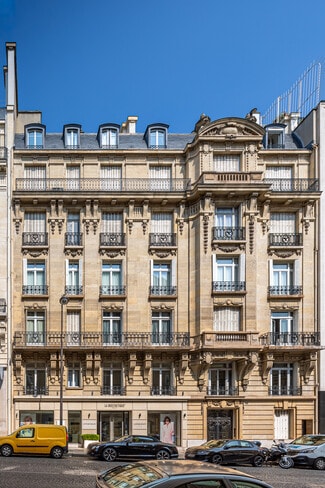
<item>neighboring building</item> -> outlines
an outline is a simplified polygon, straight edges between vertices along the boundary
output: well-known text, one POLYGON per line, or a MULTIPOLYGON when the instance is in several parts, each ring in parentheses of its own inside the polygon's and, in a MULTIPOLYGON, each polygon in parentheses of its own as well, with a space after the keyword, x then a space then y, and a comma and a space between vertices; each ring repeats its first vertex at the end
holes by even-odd
POLYGON ((161 435, 164 416, 169 415, 174 425, 175 443, 185 446, 216 437, 273 438, 290 438, 317 430, 317 359, 320 346, 317 308, 318 230, 319 192, 314 149, 302 145, 300 139, 289 132, 287 124, 271 124, 264 128, 251 118, 231 117, 213 121, 203 114, 191 134, 172 134, 165 123, 150 124, 144 133, 136 132, 137 117, 131 117, 121 126, 115 123, 100 124, 97 134, 84 133, 80 124, 66 124, 59 133, 48 133, 38 113, 17 114, 11 172, 12 176, 11 251, 12 263, 12 429, 29 416, 36 422, 66 423, 72 442, 78 442, 81 433, 98 431, 103 441, 129 432, 161 435))

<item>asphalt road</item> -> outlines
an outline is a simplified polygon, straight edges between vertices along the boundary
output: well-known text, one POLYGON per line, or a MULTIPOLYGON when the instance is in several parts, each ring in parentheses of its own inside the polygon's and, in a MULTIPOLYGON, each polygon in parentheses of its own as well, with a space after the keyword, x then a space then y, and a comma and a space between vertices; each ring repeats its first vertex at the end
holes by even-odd
MULTIPOLYGON (((94 488, 96 474, 106 469, 109 464, 103 461, 89 459, 84 456, 77 456, 67 455, 62 460, 57 460, 46 457, 39 457, 15 456, 8 458, 0 457, 0 488, 94 488)), ((312 470, 307 468, 295 468, 287 470, 283 470, 277 466, 264 466, 260 468, 237 466, 236 469, 254 476, 269 483, 275 488, 324 488, 325 484, 325 472, 312 470)), ((111 467, 119 463, 110 463, 111 467)))

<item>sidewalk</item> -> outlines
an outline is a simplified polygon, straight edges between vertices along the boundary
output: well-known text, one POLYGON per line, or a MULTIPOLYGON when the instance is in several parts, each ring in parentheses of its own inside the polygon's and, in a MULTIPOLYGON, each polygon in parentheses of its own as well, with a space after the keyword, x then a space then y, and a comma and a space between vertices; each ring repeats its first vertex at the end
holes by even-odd
MULTIPOLYGON (((85 448, 81 447, 77 444, 75 444, 69 443, 69 450, 68 455, 73 456, 86 456, 87 454, 87 452, 85 448)), ((177 447, 179 454, 179 459, 184 459, 185 457, 185 448, 181 447, 177 447)))

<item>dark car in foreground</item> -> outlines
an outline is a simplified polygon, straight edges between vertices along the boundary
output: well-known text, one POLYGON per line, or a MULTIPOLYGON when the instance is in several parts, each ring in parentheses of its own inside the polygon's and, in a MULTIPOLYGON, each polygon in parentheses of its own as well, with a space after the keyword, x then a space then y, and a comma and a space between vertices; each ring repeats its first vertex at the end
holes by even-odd
POLYGON ((309 466, 315 469, 320 470, 325 470, 325 434, 312 434, 308 435, 304 435, 296 439, 287 445, 288 454, 291 458, 296 466, 309 466))
POLYGON ((142 461, 135 463, 129 463, 123 464, 97 475, 96 484, 96 488, 183 488, 187 487, 194 488, 272 488, 270 485, 251 476, 230 468, 220 466, 210 465, 206 463, 195 461, 191 462, 184 460, 159 460, 157 461, 142 461))
POLYGON ((216 464, 250 464, 254 466, 262 466, 265 458, 264 452, 260 447, 260 443, 256 443, 252 441, 245 440, 225 439, 220 439, 216 440, 211 440, 201 445, 188 448, 185 452, 185 459, 190 459, 206 461, 216 464))
POLYGON ((87 454, 92 457, 96 457, 108 461, 114 461, 121 458, 140 459, 163 459, 178 458, 178 451, 176 445, 161 442, 156 436, 133 435, 127 435, 113 441, 105 442, 95 442, 88 445, 87 454))

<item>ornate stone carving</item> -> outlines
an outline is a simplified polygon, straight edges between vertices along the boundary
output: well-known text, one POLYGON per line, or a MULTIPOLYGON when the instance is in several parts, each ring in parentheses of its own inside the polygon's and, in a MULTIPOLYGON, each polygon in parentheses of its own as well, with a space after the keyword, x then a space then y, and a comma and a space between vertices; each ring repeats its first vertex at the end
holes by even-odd
POLYGON ((152 360, 152 356, 150 353, 146 353, 143 362, 143 380, 144 384, 147 384, 149 379, 149 373, 151 368, 152 360))
POLYGON ((315 370, 317 359, 317 354, 313 352, 311 352, 308 358, 300 361, 300 373, 302 377, 305 384, 308 384, 310 379, 311 373, 315 370))
POLYGON ((261 375, 263 384, 267 384, 268 377, 270 369, 273 367, 274 357, 273 353, 266 353, 262 359, 261 364, 261 375))

